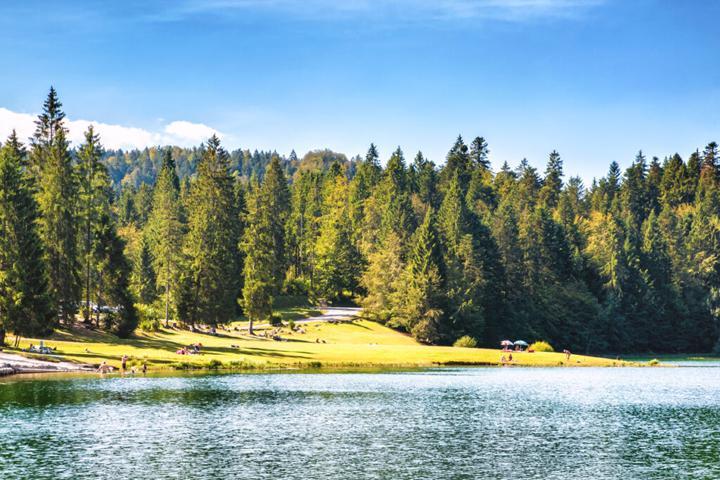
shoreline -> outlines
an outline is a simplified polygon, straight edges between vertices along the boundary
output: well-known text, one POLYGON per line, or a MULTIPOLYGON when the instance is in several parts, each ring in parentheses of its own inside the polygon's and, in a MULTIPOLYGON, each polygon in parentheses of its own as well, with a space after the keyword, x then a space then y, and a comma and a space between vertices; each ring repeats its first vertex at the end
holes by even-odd
MULTIPOLYGON (((678 366, 660 363, 656 365, 641 362, 619 361, 610 365, 566 364, 537 364, 478 362, 442 362, 420 363, 366 363, 358 362, 346 363, 288 364, 228 365, 222 364, 212 367, 199 365, 152 367, 147 373, 116 370, 102 374, 97 372, 95 366, 88 364, 73 364, 74 368, 52 368, 44 366, 30 367, 9 367, 15 371, 0 376, 0 381, 5 378, 30 378, 55 379, 59 377, 84 377, 92 375, 102 378, 141 378, 159 376, 186 376, 216 374, 257 374, 280 373, 322 374, 339 373, 386 373, 406 371, 423 371, 435 369, 474 368, 645 368, 651 366, 656 367, 673 368, 678 366)), ((4 367, 4 363, 0 363, 0 368, 4 367)), ((16 357, 27 358, 20 355, 16 357)))

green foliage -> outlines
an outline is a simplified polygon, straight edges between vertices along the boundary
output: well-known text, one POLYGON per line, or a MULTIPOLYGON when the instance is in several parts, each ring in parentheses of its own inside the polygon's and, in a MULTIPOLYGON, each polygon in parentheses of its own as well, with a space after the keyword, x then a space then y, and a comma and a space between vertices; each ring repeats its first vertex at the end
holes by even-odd
POLYGON ((162 326, 160 319, 161 317, 161 313, 154 305, 140 304, 135 305, 138 316, 138 328, 147 332, 154 332, 159 331, 162 326))
POLYGON ((294 151, 286 159, 273 152, 225 151, 216 137, 197 148, 149 148, 142 151, 105 151, 91 127, 77 150, 69 150, 64 117, 56 92, 51 89, 39 117, 28 155, 13 135, 0 152, 0 332, 47 333, 59 319, 71 323, 81 303, 86 305, 86 319, 127 337, 139 322, 152 329, 151 318, 176 316, 186 323, 216 324, 235 319, 241 304, 251 322, 272 319, 273 299, 284 293, 324 303, 359 301, 368 317, 409 333, 421 343, 448 344, 464 335, 493 346, 505 338, 543 338, 557 346, 575 351, 709 351, 720 346, 720 154, 714 141, 684 160, 677 154, 648 160, 640 151, 625 171, 613 161, 606 175, 587 187, 575 176, 565 182, 561 154, 551 151, 543 175, 524 158, 514 170, 506 162, 497 173, 489 169, 487 140, 477 136, 469 146, 458 136, 441 169, 419 152, 409 167, 400 148, 390 154, 385 167, 377 149, 372 143, 365 157, 349 159, 329 150, 311 151, 300 160, 294 151), (113 313, 90 313, 89 304, 110 307, 113 313), (132 302, 140 301, 139 318, 132 302))
POLYGON ((528 350, 533 350, 537 352, 553 352, 555 351, 552 346, 548 342, 539 340, 534 342, 528 347, 528 350))
POLYGON ((250 321, 250 330, 252 334, 252 321, 268 319, 272 312, 272 297, 279 293, 285 274, 286 260, 284 255, 285 249, 285 224, 289 210, 288 205, 289 195, 285 179, 276 157, 272 162, 262 184, 255 187, 251 192, 248 204, 247 229, 243 241, 243 249, 245 256, 243 298, 243 306, 250 321))
POLYGON ((453 345, 454 347, 469 348, 473 348, 477 347, 477 340, 470 336, 466 335, 459 338, 455 341, 453 345))
POLYGON ((184 252, 187 277, 183 285, 190 300, 182 305, 187 308, 180 312, 182 320, 188 323, 202 322, 212 325, 225 323, 233 319, 236 313, 236 302, 240 289, 240 276, 238 261, 238 240, 240 235, 233 177, 229 175, 229 159, 218 138, 214 136, 209 140, 198 168, 198 176, 190 189, 188 231, 185 242, 184 252))
MULTIPOLYGON (((180 193, 179 181, 171 150, 166 149, 163 159, 163 165, 153 192, 152 208, 146 229, 148 233, 148 243, 152 252, 152 273, 148 268, 143 266, 144 271, 143 278, 138 280, 143 283, 154 281, 158 294, 162 295, 165 306, 164 311, 165 324, 169 321, 173 300, 173 294, 177 287, 177 281, 182 258, 181 249, 184 231, 183 218, 179 197, 180 193)), ((155 293, 146 288, 144 298, 149 297, 155 293)), ((140 261, 145 262, 145 258, 141 256, 140 261)))
POLYGON ((277 327, 278 326, 282 326, 282 316, 278 314, 274 313, 272 314, 271 314, 268 320, 269 320, 270 325, 277 327))
POLYGON ((45 261, 48 271, 49 291, 53 304, 57 307, 60 317, 67 322, 71 320, 77 310, 80 297, 80 271, 78 250, 77 184, 71 156, 69 151, 63 112, 55 90, 51 88, 37 122, 30 155, 30 169, 36 184, 36 198, 40 213, 38 221, 39 231, 44 247, 45 261))
POLYGON ((4 337, 6 330, 20 335, 41 334, 47 333, 52 326, 54 316, 47 291, 46 267, 42 253, 42 246, 36 225, 38 214, 37 205, 32 195, 33 186, 32 179, 24 171, 25 152, 14 132, 0 150, 0 337, 4 337))

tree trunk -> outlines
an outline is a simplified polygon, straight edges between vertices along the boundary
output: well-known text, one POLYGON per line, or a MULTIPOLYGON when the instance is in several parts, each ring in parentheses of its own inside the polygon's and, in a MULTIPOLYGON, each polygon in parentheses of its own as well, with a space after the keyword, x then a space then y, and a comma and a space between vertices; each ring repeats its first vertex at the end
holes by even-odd
POLYGON ((6 332, 4 328, 0 328, 0 347, 4 346, 5 342, 5 340, 6 332))
POLYGON ((248 326, 249 335, 254 335, 253 326, 253 321, 250 317, 249 322, 249 328, 248 326))
POLYGON ((86 324, 90 324, 91 317, 90 306, 90 262, 89 257, 86 262, 86 300, 85 305, 84 320, 86 324))
POLYGON ((165 297, 165 328, 169 328, 169 277, 166 281, 165 290, 166 288, 165 297))

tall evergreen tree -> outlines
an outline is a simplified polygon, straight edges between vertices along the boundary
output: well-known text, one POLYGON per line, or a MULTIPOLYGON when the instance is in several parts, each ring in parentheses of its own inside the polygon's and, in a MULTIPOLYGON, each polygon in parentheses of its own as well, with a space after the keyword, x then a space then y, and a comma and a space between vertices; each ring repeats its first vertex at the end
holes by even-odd
POLYGON ((316 260, 312 296, 321 301, 330 301, 342 299, 345 291, 354 292, 358 284, 357 273, 360 267, 359 262, 359 255, 352 240, 352 233, 349 213, 348 190, 348 182, 344 175, 336 175, 327 187, 324 203, 324 214, 320 221, 320 232, 315 247, 316 260))
POLYGON ((101 225, 100 219, 109 209, 110 186, 106 175, 102 175, 106 168, 101 163, 103 152, 99 139, 91 125, 85 133, 85 142, 78 150, 77 174, 78 178, 78 212, 80 240, 79 245, 83 281, 84 299, 83 316, 86 323, 90 323, 91 311, 91 297, 94 287, 93 282, 97 280, 100 260, 97 256, 101 225))
POLYGON ((51 88, 37 121, 31 149, 31 170, 36 178, 37 192, 36 197, 40 212, 39 225, 39 233, 44 245, 45 260, 48 268, 49 292, 53 303, 59 311, 60 318, 67 322, 71 321, 76 312, 80 295, 80 281, 77 246, 77 234, 78 230, 76 210, 77 186, 67 140, 63 112, 55 90, 51 88))
POLYGON ((169 323, 172 297, 179 274, 180 261, 182 261, 181 250, 184 228, 179 195, 180 193, 179 183, 171 150, 167 149, 164 154, 162 167, 154 189, 152 210, 148 220, 149 240, 153 254, 154 270, 156 277, 157 287, 164 297, 164 317, 165 325, 169 323))
POLYGON ((233 319, 236 312, 236 301, 240 286, 237 262, 238 256, 237 252, 239 235, 234 187, 234 181, 229 171, 229 158, 227 152, 221 147, 219 138, 213 135, 208 141, 198 168, 198 176, 192 186, 189 201, 188 232, 185 243, 186 271, 187 277, 182 286, 190 291, 182 294, 191 301, 179 302, 182 306, 180 313, 183 320, 192 324, 200 321, 213 325, 225 323, 233 319))
POLYGON ((47 291, 47 281, 41 241, 37 232, 36 223, 38 216, 37 206, 32 193, 32 180, 25 171, 24 162, 25 152, 14 131, 0 151, 0 347, 4 344, 6 331, 12 331, 17 335, 46 334, 52 326, 53 314, 47 291))
POLYGON ((549 157, 542 186, 539 193, 541 203, 548 209, 554 209, 558 204, 562 187, 562 175, 563 177, 562 160, 557 151, 552 151, 549 157))
POLYGON ((416 231, 413 237, 411 254, 402 278, 404 287, 396 317, 391 324, 412 333, 417 340, 427 343, 436 343, 441 340, 441 319, 444 313, 442 309, 442 282, 440 265, 441 261, 434 224, 434 211, 429 207, 422 223, 416 231))

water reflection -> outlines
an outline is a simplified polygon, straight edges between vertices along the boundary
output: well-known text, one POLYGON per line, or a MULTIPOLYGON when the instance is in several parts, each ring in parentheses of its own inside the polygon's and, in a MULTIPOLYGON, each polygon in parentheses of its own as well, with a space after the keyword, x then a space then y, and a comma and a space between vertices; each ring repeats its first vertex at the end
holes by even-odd
POLYGON ((596 478, 720 478, 720 385, 716 368, 644 369, 563 369, 479 368, 379 374, 278 374, 143 378, 87 378, 47 381, 0 382, 0 478, 261 478, 374 478, 387 479, 444 478, 596 478))

